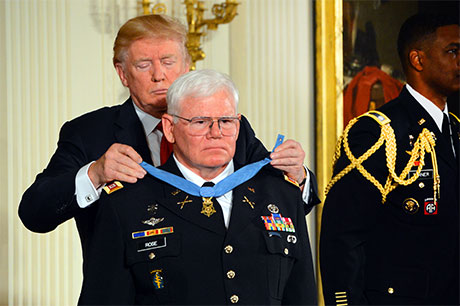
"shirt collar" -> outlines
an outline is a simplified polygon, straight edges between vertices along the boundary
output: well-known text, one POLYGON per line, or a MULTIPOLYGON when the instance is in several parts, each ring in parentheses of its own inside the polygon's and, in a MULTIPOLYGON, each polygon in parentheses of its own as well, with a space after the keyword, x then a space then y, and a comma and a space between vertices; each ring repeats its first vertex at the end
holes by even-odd
POLYGON ((419 93, 408 84, 406 84, 406 87, 409 92, 420 105, 428 112, 435 122, 441 132, 442 130, 443 115, 446 114, 448 118, 449 116, 447 103, 443 111, 440 110, 435 104, 425 97, 419 93))
MULTIPOLYGON (((178 167, 185 179, 194 183, 199 186, 201 186, 207 181, 200 177, 200 176, 193 172, 178 161, 174 154, 173 153, 173 157, 178 167)), ((210 181, 214 183, 215 185, 227 177, 234 172, 234 167, 233 160, 231 160, 224 170, 217 176, 210 181)))
POLYGON ((136 113, 140 120, 144 129, 146 135, 148 136, 161 121, 161 119, 154 117, 140 109, 134 102, 132 102, 134 106, 136 113))

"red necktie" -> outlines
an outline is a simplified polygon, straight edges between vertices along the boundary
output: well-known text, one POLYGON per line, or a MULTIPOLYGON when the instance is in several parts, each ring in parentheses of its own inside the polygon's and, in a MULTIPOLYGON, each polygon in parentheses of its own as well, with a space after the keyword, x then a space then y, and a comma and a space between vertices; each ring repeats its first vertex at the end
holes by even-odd
POLYGON ((173 150, 172 144, 168 142, 164 134, 162 126, 162 122, 160 120, 160 122, 156 127, 156 129, 162 132, 163 134, 160 145, 160 162, 162 166, 167 160, 171 154, 173 150))

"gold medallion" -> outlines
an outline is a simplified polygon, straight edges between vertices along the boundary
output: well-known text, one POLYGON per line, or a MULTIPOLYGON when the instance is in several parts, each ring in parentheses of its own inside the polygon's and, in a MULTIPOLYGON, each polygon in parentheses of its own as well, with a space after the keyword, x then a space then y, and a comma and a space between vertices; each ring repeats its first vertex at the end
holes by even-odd
POLYGON ((216 211, 213 205, 212 198, 213 197, 203 197, 203 205, 201 213, 209 217, 213 214, 217 212, 216 211))

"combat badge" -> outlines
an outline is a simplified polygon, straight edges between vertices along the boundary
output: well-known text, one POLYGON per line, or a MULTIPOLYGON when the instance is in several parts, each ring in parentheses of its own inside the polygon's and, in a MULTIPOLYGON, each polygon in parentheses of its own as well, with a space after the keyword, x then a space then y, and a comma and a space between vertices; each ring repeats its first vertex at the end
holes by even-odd
POLYGON ((103 187, 104 191, 108 194, 109 194, 113 192, 122 188, 123 188, 123 186, 119 181, 115 181, 103 187))
POLYGON ((159 223, 163 221, 165 219, 163 218, 158 218, 152 217, 148 220, 142 221, 143 224, 148 224, 146 225, 154 226, 159 223))
POLYGON ((412 215, 418 212, 420 206, 416 200, 412 198, 407 198, 409 199, 404 200, 403 204, 403 208, 405 212, 412 215))
POLYGON ((164 281, 162 275, 162 269, 151 270, 150 272, 152 279, 152 283, 155 289, 160 289, 164 288, 164 281))
POLYGON ((432 198, 426 198, 424 202, 424 214, 427 215, 436 215, 438 214, 438 210, 437 201, 432 198))
POLYGON ((273 214, 272 212, 271 216, 261 216, 262 219, 264 223, 266 229, 270 231, 296 232, 295 231, 295 230, 292 220, 289 218, 282 217, 281 214, 273 214))

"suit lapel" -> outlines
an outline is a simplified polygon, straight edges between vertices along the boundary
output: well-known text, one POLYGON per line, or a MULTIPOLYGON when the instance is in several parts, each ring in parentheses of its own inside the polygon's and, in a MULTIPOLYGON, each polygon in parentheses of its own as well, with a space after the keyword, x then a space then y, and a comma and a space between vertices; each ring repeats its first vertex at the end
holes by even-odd
POLYGON ((460 122, 454 116, 450 115, 450 119, 452 131, 453 144, 456 151, 457 166, 459 167, 460 165, 460 122))
POLYGON ((129 145, 134 148, 134 150, 140 154, 143 160, 151 164, 152 162, 150 151, 147 142, 145 133, 141 123, 135 111, 132 101, 130 97, 121 107, 118 116, 115 123, 115 137, 117 142, 124 144, 129 145))
MULTIPOLYGON (((214 207, 217 212, 208 217, 201 213, 203 205, 203 198, 190 195, 168 184, 164 183, 163 186, 163 197, 158 198, 158 204, 163 206, 183 219, 200 227, 223 236, 226 234, 226 229, 223 221, 222 212, 219 204, 214 200, 214 207)), ((183 177, 172 156, 171 156, 166 163, 162 166, 160 168, 176 175, 183 177)))

